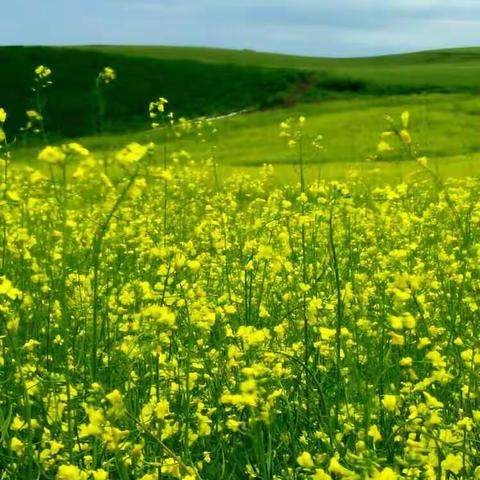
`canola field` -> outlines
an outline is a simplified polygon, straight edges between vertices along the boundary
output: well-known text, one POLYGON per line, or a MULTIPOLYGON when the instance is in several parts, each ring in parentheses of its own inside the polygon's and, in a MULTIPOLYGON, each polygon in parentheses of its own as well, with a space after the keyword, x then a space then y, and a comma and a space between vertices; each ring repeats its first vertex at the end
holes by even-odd
MULTIPOLYGON (((414 164, 417 172, 403 183, 376 185, 364 177, 352 177, 344 182, 308 179, 304 162, 307 150, 323 150, 323 138, 308 133, 308 118, 298 116, 281 122, 277 135, 296 160, 296 179, 279 187, 268 165, 250 175, 239 173, 220 179, 214 150, 204 159, 173 149, 175 138, 205 131, 205 122, 176 121, 163 97, 149 104, 152 126, 162 141, 121 145, 109 155, 92 152, 76 141, 52 146, 44 129, 41 97, 50 86, 51 71, 45 66, 35 70, 39 109, 30 111, 26 128, 46 140, 30 163, 15 164, 15 147, 4 132, 9 112, 0 109, 2 175, 0 243, 0 480, 239 480, 243 479, 284 480, 451 480, 480 478, 480 327, 478 297, 480 285, 480 183, 477 177, 441 178, 428 158, 419 154, 409 112, 387 119, 385 131, 378 133, 378 158, 401 157, 414 164)), ((103 92, 117 74, 107 67, 97 78, 100 118, 103 92)))

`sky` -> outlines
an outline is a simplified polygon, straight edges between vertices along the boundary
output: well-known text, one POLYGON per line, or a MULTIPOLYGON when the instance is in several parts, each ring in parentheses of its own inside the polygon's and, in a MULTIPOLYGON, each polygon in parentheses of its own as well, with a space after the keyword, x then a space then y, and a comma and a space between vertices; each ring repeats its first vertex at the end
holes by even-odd
POLYGON ((480 0, 211 0, 0 0, 0 45, 33 45, 121 44, 205 46, 265 51, 318 56, 363 56, 441 48, 469 46, 480 46, 480 0))

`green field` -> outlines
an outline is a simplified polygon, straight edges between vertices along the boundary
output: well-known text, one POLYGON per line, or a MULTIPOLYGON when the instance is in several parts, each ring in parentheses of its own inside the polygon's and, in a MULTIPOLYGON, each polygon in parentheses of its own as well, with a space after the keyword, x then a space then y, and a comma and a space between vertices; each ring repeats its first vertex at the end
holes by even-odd
MULTIPOLYGON (((200 161, 214 154, 221 175, 225 177, 234 171, 250 172, 265 164, 275 165, 275 175, 281 183, 296 178, 297 157, 295 152, 287 149, 279 137, 279 124, 288 117, 303 115, 307 117, 307 131, 310 136, 322 135, 323 150, 319 151, 306 147, 305 161, 309 179, 326 178, 346 178, 352 170, 365 174, 375 171, 374 176, 381 180, 400 180, 417 169, 400 153, 392 153, 373 160, 381 133, 386 127, 385 115, 398 116, 407 109, 412 114, 412 132, 421 152, 431 158, 440 172, 447 176, 473 175, 479 172, 480 139, 477 133, 480 127, 480 98, 467 94, 421 94, 423 95, 391 96, 345 100, 331 100, 320 103, 301 104, 290 108, 245 114, 212 121, 216 133, 209 135, 207 144, 200 142, 195 134, 183 136, 179 139, 168 138, 168 147, 171 152, 184 150, 190 153, 193 159, 200 161)), ((142 143, 164 141, 163 131, 147 129, 140 131, 82 137, 78 140, 98 156, 113 156, 119 148, 133 140, 142 143)), ((27 147, 17 147, 16 160, 31 163, 37 152, 38 145, 27 147)))
MULTIPOLYGON (((30 135, 18 134, 18 130, 25 122, 25 110, 34 106, 34 99, 29 91, 33 76, 32 69, 40 63, 52 67, 54 82, 46 94, 45 123, 51 143, 59 143, 67 139, 78 139, 100 156, 113 152, 133 138, 137 141, 149 141, 161 138, 163 133, 150 131, 147 110, 149 101, 161 95, 169 99, 168 109, 180 117, 216 116, 247 109, 250 113, 214 120, 216 133, 208 142, 216 146, 215 158, 224 177, 237 168, 248 170, 266 164, 278 165, 276 174, 282 182, 291 178, 295 155, 285 149, 278 136, 278 124, 287 117, 306 115, 309 135, 323 135, 323 152, 306 152, 308 177, 344 178, 351 169, 369 172, 379 168, 381 177, 397 179, 412 172, 407 163, 398 163, 402 156, 389 155, 382 164, 363 164, 375 153, 379 135, 385 126, 385 114, 397 115, 404 110, 411 110, 414 137, 422 152, 432 158, 441 173, 457 175, 476 173, 480 142, 476 133, 480 126, 480 49, 457 49, 368 58, 344 59, 301 57, 247 51, 170 47, 93 47, 0 47, 0 59, 6 67, 6 75, 0 76, 0 102, 9 112, 8 133, 16 138, 16 159, 30 161, 41 144, 30 135), (98 133, 94 86, 95 76, 104 65, 115 67, 118 77, 106 93, 106 119, 102 134, 98 133)), ((187 150, 197 160, 211 154, 210 147, 206 148, 191 135, 168 143, 171 150, 187 150)))

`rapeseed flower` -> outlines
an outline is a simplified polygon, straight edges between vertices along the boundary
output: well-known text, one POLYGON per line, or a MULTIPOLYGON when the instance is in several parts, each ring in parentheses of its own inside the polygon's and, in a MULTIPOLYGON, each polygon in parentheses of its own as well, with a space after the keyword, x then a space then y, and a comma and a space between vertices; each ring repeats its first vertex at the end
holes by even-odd
POLYGON ((51 69, 43 65, 39 65, 41 66, 36 67, 35 72, 36 76, 40 79, 46 79, 51 76, 52 72, 51 69))
POLYGON ((100 82, 107 85, 114 81, 116 78, 116 73, 114 69, 110 67, 104 67, 104 69, 99 73, 98 78, 100 82))
POLYGON ((312 458, 310 453, 305 451, 298 457, 297 458, 297 462, 301 467, 308 468, 314 467, 314 462, 312 458))
POLYGON ((48 146, 39 152, 38 157, 37 157, 39 161, 44 162, 51 164, 60 164, 64 162, 66 158, 66 154, 61 148, 54 146, 48 146))
POLYGON ((116 159, 120 165, 124 167, 128 167, 137 163, 145 157, 151 147, 150 145, 142 145, 138 143, 134 142, 128 145, 118 152, 116 156, 116 159))
POLYGON ((72 465, 61 465, 58 470, 58 472, 56 476, 56 480, 87 480, 89 476, 87 472, 82 471, 79 467, 72 465))

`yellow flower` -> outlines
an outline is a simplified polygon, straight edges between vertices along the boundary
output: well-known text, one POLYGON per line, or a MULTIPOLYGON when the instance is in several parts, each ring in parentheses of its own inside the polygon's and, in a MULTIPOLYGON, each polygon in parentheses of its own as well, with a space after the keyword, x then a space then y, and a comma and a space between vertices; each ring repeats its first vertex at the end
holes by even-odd
MULTIPOLYGON (((8 198, 13 201, 18 202, 22 200, 18 191, 8 191, 7 194, 8 198)), ((1 134, 0 132, 0 136, 1 138, 1 134)))
POLYGON ((175 324, 176 317, 175 313, 171 311, 168 307, 164 306, 156 305, 152 305, 142 310, 142 316, 147 319, 150 319, 159 324, 168 327, 173 327, 175 324))
POLYGON ((445 368, 447 364, 445 359, 438 350, 433 350, 429 352, 425 355, 426 359, 430 360, 434 368, 441 369, 445 368))
POLYGON ((446 455, 448 456, 441 462, 441 466, 443 470, 453 472, 451 473, 457 474, 462 470, 463 466, 463 462, 462 455, 458 454, 459 455, 450 454, 446 455))
POLYGON ((312 477, 311 476, 312 480, 332 480, 332 477, 322 469, 320 468, 321 469, 316 469, 316 470, 312 477))
POLYGON ((109 84, 110 83, 116 79, 116 73, 114 69, 110 67, 104 67, 104 68, 100 73, 98 76, 98 79, 105 84, 109 84))
POLYGON ((395 315, 391 315, 389 318, 390 323, 393 329, 397 330, 401 330, 403 328, 403 324, 402 319, 401 317, 395 315))
POLYGON ((403 322, 403 327, 407 329, 411 330, 415 329, 416 325, 416 320, 414 316, 409 313, 405 313, 402 318, 403 322))
POLYGON ((24 444, 21 440, 16 437, 12 437, 10 445, 12 450, 19 456, 23 454, 24 450, 24 444))
POLYGON ((156 417, 160 420, 164 420, 170 412, 169 409, 170 408, 168 400, 163 399, 158 402, 155 407, 155 411, 156 417))
POLYGON ((123 398, 122 395, 118 389, 115 389, 104 397, 110 402, 111 406, 108 410, 107 413, 109 416, 118 417, 122 416, 124 414, 125 410, 123 402, 123 398))
POLYGON ((440 409, 444 407, 444 404, 441 402, 435 397, 426 392, 422 392, 425 397, 425 401, 428 407, 434 409, 440 409))
POLYGON ((375 472, 373 476, 373 480, 396 480, 399 478, 396 472, 392 469, 388 467, 379 472, 375 472))
POLYGON ((81 439, 82 438, 92 435, 95 436, 101 435, 105 421, 104 415, 102 410, 91 406, 86 406, 85 409, 89 419, 89 425, 84 424, 80 425, 79 434, 81 439))
POLYGON ((227 428, 235 432, 239 431, 243 424, 243 422, 236 420, 232 418, 229 418, 226 422, 226 424, 227 428))
POLYGON ((13 418, 13 419, 10 426, 11 430, 16 431, 18 431, 23 429, 27 427, 27 422, 25 422, 22 418, 17 415, 13 418))
POLYGON ((146 474, 139 479, 141 480, 158 480, 158 474, 152 473, 148 474, 146 474))
POLYGON ((399 346, 403 346, 405 343, 405 337, 402 335, 397 334, 394 332, 390 332, 391 340, 392 340, 392 344, 399 346))
POLYGON ((82 145, 78 143, 73 142, 66 145, 65 144, 65 149, 70 153, 85 157, 90 155, 90 152, 84 147, 82 145))
POLYGON ((333 457, 330 461, 329 468, 329 472, 334 474, 337 475, 345 477, 350 477, 354 475, 354 472, 350 470, 345 467, 339 462, 337 457, 333 457))
POLYGON ((7 115, 6 111, 2 108, 0 106, 0 124, 1 124, 5 123, 7 116, 7 115))
POLYGON ((21 294, 20 290, 16 289, 13 285, 11 281, 4 277, 0 277, 0 295, 5 295, 12 300, 14 300, 21 296, 21 294))
POLYGON ((270 338, 270 334, 269 330, 265 328, 261 329, 257 329, 252 326, 240 326, 235 334, 241 339, 247 349, 248 348, 260 344, 266 341, 270 338))
POLYGON ((255 393, 244 392, 241 394, 234 394, 224 393, 221 397, 220 401, 225 404, 230 404, 235 406, 241 410, 242 409, 247 406, 250 407, 254 407, 257 402, 257 397, 255 393))
POLYGON ((103 469, 99 469, 92 472, 93 478, 93 480, 108 480, 109 478, 109 476, 108 472, 103 469))
POLYGON ((380 441, 382 438, 382 436, 377 426, 376 425, 372 425, 369 429, 368 431, 368 435, 372 437, 374 441, 375 442, 380 441))
POLYGON ((385 395, 382 400, 382 403, 385 409, 390 412, 394 412, 396 409, 398 401, 397 396, 393 395, 385 395))
POLYGON ((44 79, 50 76, 52 72, 51 69, 43 65, 39 65, 35 70, 35 73, 39 79, 44 79))
POLYGON ((381 141, 377 146, 378 151, 381 153, 389 152, 393 151, 393 148, 389 143, 385 141, 381 141))
POLYGON ((116 158, 119 164, 124 167, 127 167, 136 163, 140 161, 147 153, 149 149, 149 146, 133 142, 128 145, 116 154, 116 158))
POLYGON ((66 155, 61 148, 54 146, 46 146, 38 155, 38 160, 44 162, 52 164, 59 164, 64 162, 66 155))
POLYGON ((412 139, 409 132, 405 129, 402 129, 400 132, 400 136, 403 142, 408 145, 412 143, 412 139))
POLYGON ((413 362, 413 359, 410 357, 405 357, 400 360, 399 364, 404 367, 408 367, 412 366, 413 362))
POLYGON ((169 474, 177 478, 180 478, 181 472, 180 464, 179 463, 176 459, 170 457, 165 459, 163 464, 161 468, 162 473, 169 474))
POLYGON ((56 477, 56 480, 87 480, 88 474, 80 469, 79 467, 72 465, 63 465, 59 467, 56 477))
POLYGON ((310 453, 305 451, 301 454, 301 455, 297 457, 297 462, 301 467, 308 468, 314 467, 314 463, 310 453))
POLYGON ((39 121, 43 120, 43 118, 41 114, 34 110, 28 110, 26 113, 27 116, 29 120, 35 121, 39 121))
MULTIPOLYGON (((161 96, 158 100, 150 102, 149 107, 149 112, 150 118, 155 118, 157 117, 159 113, 164 113, 165 109, 165 105, 168 104, 168 100, 162 97, 161 96)), ((181 126, 185 128, 185 119, 181 119, 181 126)))

